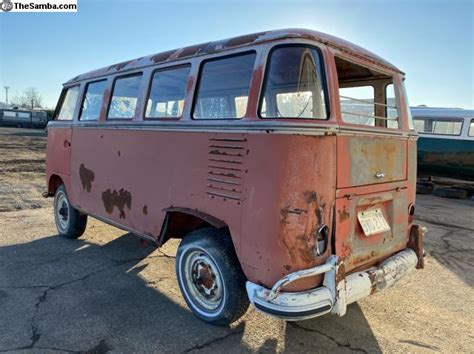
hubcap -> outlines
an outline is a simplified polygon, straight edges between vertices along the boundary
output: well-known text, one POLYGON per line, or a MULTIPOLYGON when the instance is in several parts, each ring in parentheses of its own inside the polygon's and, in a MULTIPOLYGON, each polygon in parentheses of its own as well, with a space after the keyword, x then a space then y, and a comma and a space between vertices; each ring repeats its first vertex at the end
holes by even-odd
POLYGON ((66 231, 68 227, 69 217, 69 204, 66 196, 64 192, 59 192, 56 198, 55 205, 56 220, 57 226, 60 231, 66 231))
POLYGON ((184 266, 184 274, 187 288, 193 301, 198 307, 207 312, 212 312, 217 311, 222 303, 224 290, 222 281, 222 277, 217 266, 210 256, 199 250, 195 250, 190 252, 186 258, 184 266))

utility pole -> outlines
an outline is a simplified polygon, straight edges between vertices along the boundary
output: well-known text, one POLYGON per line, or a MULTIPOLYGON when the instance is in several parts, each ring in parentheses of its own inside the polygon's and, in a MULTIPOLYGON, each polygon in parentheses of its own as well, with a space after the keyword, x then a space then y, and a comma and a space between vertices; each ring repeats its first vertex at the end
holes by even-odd
POLYGON ((8 105, 8 90, 11 88, 8 86, 4 86, 5 92, 6 101, 6 105, 8 105))

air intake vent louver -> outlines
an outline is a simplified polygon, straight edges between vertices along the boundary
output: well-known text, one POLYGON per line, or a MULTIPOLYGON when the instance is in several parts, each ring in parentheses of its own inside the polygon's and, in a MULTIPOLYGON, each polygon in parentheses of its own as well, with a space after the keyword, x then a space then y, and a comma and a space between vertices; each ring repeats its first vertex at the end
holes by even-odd
POLYGON ((246 146, 247 138, 223 137, 214 137, 209 139, 209 151, 207 183, 207 194, 212 198, 219 198, 225 200, 234 201, 240 204, 242 197, 243 181, 245 173, 244 164, 248 151, 246 146))

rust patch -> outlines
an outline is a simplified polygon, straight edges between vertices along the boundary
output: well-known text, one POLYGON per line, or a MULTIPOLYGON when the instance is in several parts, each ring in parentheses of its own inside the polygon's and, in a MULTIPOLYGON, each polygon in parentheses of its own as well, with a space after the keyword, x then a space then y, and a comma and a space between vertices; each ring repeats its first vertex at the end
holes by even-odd
POLYGON ((90 192, 92 187, 92 182, 93 182, 95 178, 95 173, 91 170, 87 169, 83 163, 82 162, 79 168, 79 173, 81 181, 82 187, 88 192, 90 192))
POLYGON ((284 269, 287 269, 285 270, 290 271, 292 267, 290 265, 286 264, 285 266, 284 264, 284 269))
POLYGON ((345 279, 345 266, 343 262, 339 258, 337 265, 336 281, 336 285, 337 284, 344 279, 345 279))
POLYGON ((151 57, 151 61, 152 61, 155 63, 165 61, 177 50, 170 50, 165 52, 159 53, 151 57))
POLYGON ((182 49, 177 57, 180 58, 197 55, 201 53, 202 52, 206 52, 205 48, 209 46, 210 42, 205 43, 201 44, 186 47, 182 49))
POLYGON ((117 151, 117 152, 117 153, 120 158, 121 154, 120 150, 117 151))
POLYGON ((304 192, 304 197, 307 204, 310 204, 317 201, 317 193, 314 191, 308 191, 304 192))
POLYGON ((114 69, 118 71, 119 71, 125 67, 133 61, 134 60, 128 60, 130 61, 126 61, 109 66, 108 70, 110 70, 114 69))
POLYGON ((284 220, 284 223, 286 223, 286 219, 289 213, 290 214, 298 214, 296 215, 307 214, 308 212, 308 210, 297 208, 292 209, 288 207, 286 208, 282 208, 280 211, 281 216, 284 220))
POLYGON ((144 215, 147 215, 148 213, 148 209, 147 205, 145 205, 143 206, 143 210, 142 210, 144 215))
POLYGON ((338 210, 339 218, 339 222, 341 223, 350 217, 350 213, 348 213, 345 206, 344 205, 343 210, 338 210))
POLYGON ((377 292, 377 284, 376 273, 371 271, 367 271, 367 273, 371 282, 371 291, 370 293, 371 295, 377 292))
POLYGON ((342 243, 341 258, 343 259, 347 258, 352 252, 352 250, 351 246, 344 242, 342 243))
POLYGON ((119 217, 124 220, 125 216, 125 212, 124 210, 126 206, 130 211, 131 207, 132 197, 130 192, 122 188, 118 192, 114 189, 115 190, 108 189, 102 193, 102 198, 105 209, 108 214, 112 214, 115 206, 119 211, 119 217))
POLYGON ((261 32, 253 34, 247 35, 246 35, 233 38, 227 41, 225 45, 226 48, 234 47, 236 46, 248 44, 255 42, 259 37, 267 33, 265 32, 261 32))

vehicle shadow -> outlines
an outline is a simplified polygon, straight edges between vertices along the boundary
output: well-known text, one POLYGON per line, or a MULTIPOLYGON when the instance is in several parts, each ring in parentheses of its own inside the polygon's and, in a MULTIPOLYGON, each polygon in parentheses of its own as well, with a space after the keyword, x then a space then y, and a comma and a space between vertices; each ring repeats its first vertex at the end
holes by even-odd
POLYGON ((174 257, 140 241, 136 236, 127 233, 102 245, 86 240, 66 240, 54 235, 41 238, 30 242, 0 247, 0 351, 31 349, 48 351, 52 350, 103 353, 113 349, 125 352, 133 351, 186 352, 197 350, 227 350, 231 352, 276 351, 278 346, 289 352, 298 351, 326 351, 338 349, 381 351, 361 309, 357 305, 349 308, 348 313, 343 319, 330 316, 295 323, 276 321, 271 322, 284 329, 284 335, 274 335, 258 343, 252 343, 252 333, 245 327, 266 331, 259 325, 248 326, 248 321, 267 323, 264 316, 252 311, 237 324, 227 328, 208 325, 194 317, 186 307, 178 288, 174 274, 174 257))

